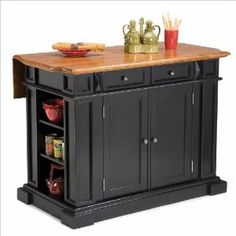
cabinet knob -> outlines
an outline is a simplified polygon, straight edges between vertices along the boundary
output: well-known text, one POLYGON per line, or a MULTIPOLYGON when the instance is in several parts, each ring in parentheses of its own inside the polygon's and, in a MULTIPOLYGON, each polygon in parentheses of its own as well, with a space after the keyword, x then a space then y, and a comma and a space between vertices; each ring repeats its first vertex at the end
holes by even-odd
POLYGON ((155 145, 158 141, 157 138, 153 137, 152 140, 152 141, 155 145))
POLYGON ((172 76, 176 75, 175 74, 175 72, 173 71, 169 71, 169 75, 172 76))
POLYGON ((142 143, 147 145, 148 143, 148 139, 144 138, 142 141, 142 143))
POLYGON ((128 81, 128 77, 126 76, 122 76, 122 81, 128 81))

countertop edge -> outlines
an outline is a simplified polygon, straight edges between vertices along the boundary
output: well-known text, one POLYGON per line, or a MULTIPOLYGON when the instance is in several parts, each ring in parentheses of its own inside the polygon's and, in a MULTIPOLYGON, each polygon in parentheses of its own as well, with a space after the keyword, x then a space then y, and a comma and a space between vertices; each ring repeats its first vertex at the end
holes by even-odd
POLYGON ((21 55, 14 55, 13 58, 14 59, 24 64, 25 65, 34 67, 52 72, 59 72, 76 75, 84 74, 89 73, 96 73, 109 71, 114 70, 118 70, 136 68, 144 67, 149 66, 154 66, 165 65, 175 63, 180 63, 192 61, 206 60, 217 59, 229 56, 232 53, 225 51, 220 51, 220 50, 216 53, 204 55, 200 55, 191 57, 190 56, 181 58, 171 58, 160 60, 152 61, 136 62, 124 64, 120 64, 107 66, 95 66, 91 68, 69 69, 70 68, 54 67, 48 66, 47 64, 37 63, 23 59, 22 59, 21 55))

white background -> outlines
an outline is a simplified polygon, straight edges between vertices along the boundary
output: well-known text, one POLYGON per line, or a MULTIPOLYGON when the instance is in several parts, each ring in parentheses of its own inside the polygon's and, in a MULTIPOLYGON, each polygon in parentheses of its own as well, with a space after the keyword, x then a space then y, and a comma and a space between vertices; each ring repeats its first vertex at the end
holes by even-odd
MULTIPOLYGON (((86 3, 78 2, 2 2, 1 17, 1 103, 2 110, 1 137, 2 142, 1 155, 2 221, 1 230, 3 236, 30 235, 38 236, 47 235, 67 236, 74 235, 168 235, 195 236, 199 235, 236 236, 236 153, 235 149, 236 131, 235 125, 236 117, 235 107, 236 101, 236 32, 235 21, 236 4, 232 2, 164 2, 122 2, 106 3, 90 2, 86 3), (132 18, 138 20, 140 16, 151 19, 162 27, 161 16, 168 11, 182 18, 183 22, 180 29, 180 41, 182 42, 218 48, 222 50, 230 51, 232 55, 220 60, 220 75, 225 79, 219 83, 219 99, 217 165, 217 174, 223 179, 228 180, 228 193, 214 196, 208 196, 137 213, 97 223, 90 227, 82 228, 78 230, 72 230, 63 225, 59 221, 33 206, 28 206, 16 200, 16 189, 26 182, 26 122, 25 99, 13 100, 12 85, 12 58, 13 54, 27 53, 51 50, 51 44, 60 41, 78 42, 83 41, 103 42, 107 45, 123 44, 122 26, 132 18)), ((161 34, 161 42, 163 39, 163 34, 161 34)))

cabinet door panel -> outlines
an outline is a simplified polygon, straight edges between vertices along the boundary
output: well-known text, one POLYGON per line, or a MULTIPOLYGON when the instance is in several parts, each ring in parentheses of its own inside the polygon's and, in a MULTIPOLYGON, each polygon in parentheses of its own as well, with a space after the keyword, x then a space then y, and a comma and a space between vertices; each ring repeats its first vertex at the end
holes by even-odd
POLYGON ((201 177, 208 177, 216 175, 216 146, 217 112, 217 106, 218 80, 210 80, 203 83, 202 88, 202 115, 201 146, 201 177))
POLYGON ((68 117, 66 120, 66 128, 68 131, 67 141, 68 153, 68 157, 66 161, 66 165, 68 170, 67 181, 68 182, 66 199, 74 205, 78 206, 90 204, 103 199, 102 181, 103 175, 102 136, 103 138, 102 121, 102 98, 100 97, 84 98, 74 101, 66 102, 65 106, 67 110, 68 117))
POLYGON ((104 123, 104 166, 105 188, 104 197, 107 198, 122 195, 147 189, 147 145, 141 143, 142 138, 147 137, 147 91, 139 91, 137 92, 129 92, 104 96, 104 101, 106 112, 104 123))
POLYGON ((186 180, 191 177, 190 173, 191 139, 191 112, 192 106, 191 101, 192 89, 192 85, 174 85, 176 86, 162 87, 154 90, 150 92, 151 114, 151 137, 157 137, 157 143, 151 143, 151 187, 153 188, 186 180))

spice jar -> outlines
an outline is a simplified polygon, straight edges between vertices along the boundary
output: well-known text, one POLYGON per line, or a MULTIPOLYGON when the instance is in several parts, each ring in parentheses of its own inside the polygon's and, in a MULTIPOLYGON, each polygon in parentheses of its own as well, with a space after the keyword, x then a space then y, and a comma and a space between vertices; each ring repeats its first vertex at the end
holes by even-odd
POLYGON ((54 140, 54 157, 57 158, 58 158, 58 159, 63 157, 63 152, 62 143, 64 142, 64 138, 63 137, 59 137, 55 139, 54 140))
POLYGON ((54 140, 57 136, 57 134, 55 133, 51 134, 49 134, 45 136, 45 154, 48 156, 53 156, 54 154, 54 140))

